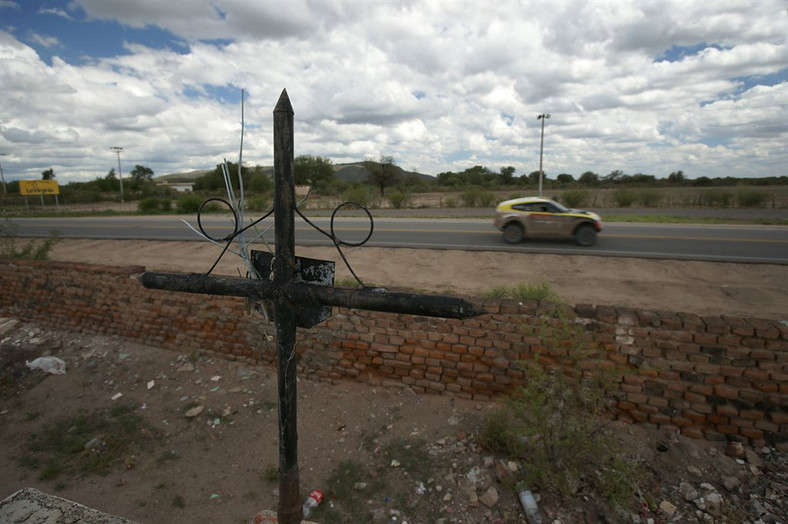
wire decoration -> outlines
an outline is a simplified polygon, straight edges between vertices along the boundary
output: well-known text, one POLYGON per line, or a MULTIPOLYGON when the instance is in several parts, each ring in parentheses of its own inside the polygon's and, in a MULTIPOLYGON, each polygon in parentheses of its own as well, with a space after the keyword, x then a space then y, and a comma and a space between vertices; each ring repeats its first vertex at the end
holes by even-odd
MULTIPOLYGON (((264 236, 273 229, 273 223, 261 231, 256 227, 274 213, 273 206, 261 216, 244 225, 245 219, 244 215, 245 199, 242 172, 243 145, 245 124, 244 119, 244 89, 241 93, 241 131, 238 170, 237 174, 239 197, 235 194, 226 158, 221 166, 227 198, 211 197, 203 201, 198 209, 196 228, 186 220, 182 220, 191 230, 204 239, 223 248, 204 276, 210 275, 227 252, 237 255, 243 260, 247 278, 259 279, 260 278, 253 266, 250 254, 250 246, 258 241, 262 241, 269 252, 274 251, 264 236), (220 237, 209 235, 203 224, 202 215, 209 210, 213 203, 219 203, 227 207, 231 214, 232 231, 227 235, 220 237), (256 235, 248 241, 244 234, 252 228, 256 235), (230 248, 235 240, 238 244, 237 249, 230 248)), ((325 231, 301 212, 300 208, 311 195, 311 187, 307 193, 295 206, 295 210, 299 217, 315 230, 330 239, 345 265, 360 287, 367 287, 356 273, 342 250, 342 246, 359 247, 367 243, 374 232, 374 219, 368 208, 358 202, 346 201, 341 203, 333 209, 330 219, 329 231, 325 231), (335 227, 335 220, 339 211, 352 205, 364 212, 369 222, 369 231, 363 240, 356 242, 342 240, 337 233, 335 227)))

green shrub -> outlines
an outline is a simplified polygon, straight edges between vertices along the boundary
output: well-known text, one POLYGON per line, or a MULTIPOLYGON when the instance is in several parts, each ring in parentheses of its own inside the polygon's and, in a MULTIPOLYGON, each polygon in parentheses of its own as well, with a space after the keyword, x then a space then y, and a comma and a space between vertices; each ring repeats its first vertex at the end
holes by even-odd
POLYGON ((374 199, 372 193, 368 187, 361 185, 357 185, 346 190, 343 194, 343 200, 347 202, 354 202, 362 205, 368 208, 372 206, 374 199))
POLYGON ((396 209, 400 209, 408 207, 411 203, 412 197, 410 193, 402 192, 393 192, 388 195, 387 198, 392 207, 396 209))
POLYGON ((744 187, 737 190, 736 197, 739 207, 754 208, 765 208, 770 195, 766 192, 744 187))
POLYGON ((160 210, 161 203, 157 197, 146 197, 138 202, 138 211, 145 213, 154 213, 160 210))
POLYGON ((508 398, 504 407, 488 415, 482 425, 479 441, 483 448, 521 462, 521 466, 514 483, 572 498, 579 492, 592 493, 624 508, 631 502, 635 492, 637 470, 617 446, 616 441, 602 432, 605 422, 602 416, 611 403, 606 392, 614 389, 614 376, 604 370, 591 340, 584 328, 564 312, 549 318, 542 317, 544 323, 540 329, 529 325, 529 331, 539 336, 545 349, 543 355, 536 354, 520 363, 525 376, 520 387, 508 398))
POLYGON ((575 190, 565 190, 561 196, 562 203, 568 207, 573 208, 581 207, 586 205, 590 192, 584 189, 579 189, 575 190))
POLYGON ((250 198, 246 198, 245 209, 256 212, 264 212, 269 210, 272 206, 271 199, 272 198, 265 194, 260 194, 254 196, 250 198))
POLYGON ((476 188, 472 188, 465 191, 460 195, 460 199, 464 207, 472 208, 481 207, 491 207, 495 205, 497 201, 494 193, 476 188))
POLYGON ((640 189, 638 192, 637 199, 643 207, 657 207, 661 204, 663 200, 663 196, 661 192, 653 189, 640 189))
POLYGON ((617 189, 613 192, 612 196, 614 204, 619 207, 630 207, 634 204, 636 200, 636 196, 635 192, 629 189, 617 189))
POLYGON ((699 206, 727 208, 732 206, 733 199, 732 193, 727 190, 721 189, 706 189, 701 192, 699 198, 699 206))
POLYGON ((197 213, 203 201, 200 197, 196 195, 191 194, 189 195, 184 195, 179 198, 176 205, 177 212, 183 214, 192 214, 197 213))
POLYGON ((553 290, 548 282, 544 281, 539 281, 534 283, 520 282, 515 287, 507 286, 498 286, 493 288, 484 294, 485 298, 505 298, 519 300, 533 301, 540 303, 545 301, 556 302, 560 301, 558 294, 553 290))
POLYGON ((162 211, 167 212, 171 211, 172 209, 172 200, 168 198, 163 198, 160 202, 160 207, 162 211))

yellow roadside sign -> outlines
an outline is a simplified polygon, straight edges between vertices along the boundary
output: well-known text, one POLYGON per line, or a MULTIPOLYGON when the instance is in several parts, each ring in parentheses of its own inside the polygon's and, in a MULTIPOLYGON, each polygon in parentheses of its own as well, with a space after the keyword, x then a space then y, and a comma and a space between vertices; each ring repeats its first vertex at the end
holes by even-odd
POLYGON ((19 180, 20 193, 23 195, 59 195, 59 186, 57 180, 19 180))

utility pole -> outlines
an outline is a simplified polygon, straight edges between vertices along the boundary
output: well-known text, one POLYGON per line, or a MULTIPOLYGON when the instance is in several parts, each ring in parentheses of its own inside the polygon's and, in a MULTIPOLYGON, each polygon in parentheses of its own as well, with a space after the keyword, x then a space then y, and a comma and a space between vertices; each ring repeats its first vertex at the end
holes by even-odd
POLYGON ((539 115, 536 119, 541 120, 541 139, 540 152, 539 175, 538 196, 541 197, 542 195, 543 171, 543 156, 544 134, 544 130, 545 120, 550 118, 550 114, 543 113, 539 115))
MULTIPOLYGON (((7 195, 8 193, 4 176, 4 172, 1 163, 0 164, 0 179, 2 179, 2 182, 4 195, 7 195)), ((5 156, 8 154, 4 153, 0 153, 0 156, 5 156)))
POLYGON ((123 147, 113 146, 109 148, 117 153, 118 163, 118 176, 120 184, 120 191, 121 203, 124 203, 124 199, 123 186, 121 168, 120 154, 123 150, 123 147))

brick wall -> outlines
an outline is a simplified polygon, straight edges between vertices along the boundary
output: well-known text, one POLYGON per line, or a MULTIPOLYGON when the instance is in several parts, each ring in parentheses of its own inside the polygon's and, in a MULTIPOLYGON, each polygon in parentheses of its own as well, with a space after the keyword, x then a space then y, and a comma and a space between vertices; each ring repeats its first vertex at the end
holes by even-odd
MULTIPOLYGON (((473 399, 488 399, 505 394, 527 379, 520 363, 538 353, 543 364, 563 368, 568 373, 588 373, 599 368, 613 371, 618 418, 662 428, 673 428, 693 438, 745 440, 755 446, 770 444, 788 451, 788 325, 780 321, 640 310, 580 304, 561 317, 554 306, 486 299, 482 304, 490 314, 462 321, 334 308, 334 315, 320 326, 298 332, 299 374, 323 381, 351 380, 376 384, 407 385, 419 393, 447 394, 473 399)), ((147 290, 137 280, 144 267, 106 267, 54 262, 0 260, 0 315, 43 323, 65 329, 118 336, 180 352, 209 351, 252 364, 273 364, 275 360, 274 325, 257 313, 247 314, 246 300, 147 290)))

